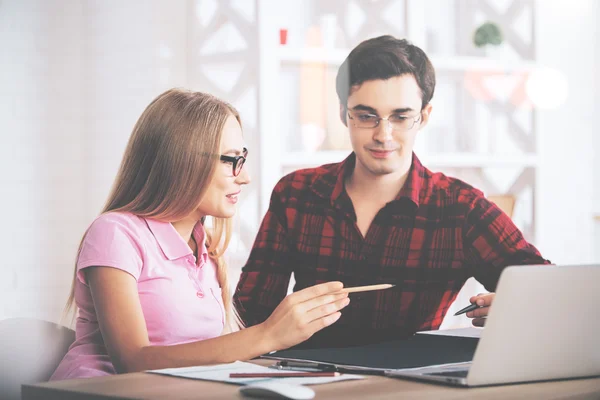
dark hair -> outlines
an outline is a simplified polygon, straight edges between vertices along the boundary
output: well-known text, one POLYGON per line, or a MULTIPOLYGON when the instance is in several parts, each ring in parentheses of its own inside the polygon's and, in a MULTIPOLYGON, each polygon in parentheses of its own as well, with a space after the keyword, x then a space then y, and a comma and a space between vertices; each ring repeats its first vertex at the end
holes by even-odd
POLYGON ((339 68, 336 80, 336 90, 341 104, 345 107, 353 86, 358 85, 370 80, 386 80, 390 78, 406 74, 412 74, 421 90, 422 98, 422 109, 428 104, 433 96, 436 81, 434 68, 427 56, 419 47, 413 45, 405 39, 398 39, 390 35, 386 35, 363 41, 353 49, 339 68))

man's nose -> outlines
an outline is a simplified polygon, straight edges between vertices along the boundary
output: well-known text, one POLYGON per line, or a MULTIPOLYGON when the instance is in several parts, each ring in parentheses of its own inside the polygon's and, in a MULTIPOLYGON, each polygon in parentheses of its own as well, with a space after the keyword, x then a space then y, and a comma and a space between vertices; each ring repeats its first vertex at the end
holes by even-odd
POLYGON ((374 138, 379 141, 384 142, 390 141, 392 139, 393 127, 390 121, 386 119, 381 119, 379 125, 376 130, 376 133, 374 138))

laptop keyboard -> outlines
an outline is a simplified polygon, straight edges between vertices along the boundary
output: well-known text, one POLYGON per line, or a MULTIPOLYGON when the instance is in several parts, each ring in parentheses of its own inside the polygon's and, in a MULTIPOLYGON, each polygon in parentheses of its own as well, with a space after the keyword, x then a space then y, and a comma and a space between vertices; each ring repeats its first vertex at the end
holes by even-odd
POLYGON ((469 370, 465 369, 466 370, 457 370, 444 372, 432 373, 427 374, 427 375, 438 376, 442 376, 457 377, 466 378, 468 374, 469 370))

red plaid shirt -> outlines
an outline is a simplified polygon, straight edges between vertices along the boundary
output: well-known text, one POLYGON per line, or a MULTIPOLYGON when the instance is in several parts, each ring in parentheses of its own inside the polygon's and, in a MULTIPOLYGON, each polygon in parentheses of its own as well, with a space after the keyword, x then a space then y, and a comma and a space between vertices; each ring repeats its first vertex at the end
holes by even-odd
POLYGON ((352 294, 349 306, 342 310, 342 317, 333 325, 316 334, 304 346, 320 346, 354 345, 409 336, 420 330, 437 329, 458 292, 469 277, 474 277, 490 291, 494 290, 503 268, 510 265, 539 264, 548 263, 533 245, 527 242, 508 216, 483 196, 482 192, 461 181, 427 170, 414 155, 411 169, 405 183, 396 198, 378 212, 364 238, 360 232, 352 203, 344 187, 344 178, 353 171, 356 156, 352 154, 343 162, 294 172, 281 179, 274 189, 268 210, 262 223, 248 261, 243 269, 235 296, 235 302, 240 315, 248 326, 260 323, 266 319, 286 295, 292 271, 296 280, 295 291, 323 282, 338 280, 349 286, 389 283, 397 285, 392 289, 352 294))

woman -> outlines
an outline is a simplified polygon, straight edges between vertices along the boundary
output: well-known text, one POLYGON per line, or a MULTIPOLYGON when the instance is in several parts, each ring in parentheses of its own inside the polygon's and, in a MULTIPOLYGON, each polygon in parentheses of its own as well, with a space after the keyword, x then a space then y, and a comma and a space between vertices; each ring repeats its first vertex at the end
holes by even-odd
POLYGON ((231 303, 226 265, 222 257, 230 237, 230 219, 234 214, 241 187, 251 180, 243 167, 247 154, 243 139, 239 115, 233 107, 207 94, 173 89, 163 93, 146 108, 135 126, 112 190, 102 214, 89 227, 79 248, 72 291, 66 310, 75 302, 79 310, 76 326, 76 339, 51 378, 55 380, 174 367, 222 363, 251 359, 262 354, 292 346, 307 339, 317 331, 334 323, 340 316, 340 310, 349 303, 348 295, 340 293, 341 282, 323 283, 289 295, 263 324, 222 335, 238 321, 231 303), (212 216, 212 231, 205 230, 205 220, 212 216))

